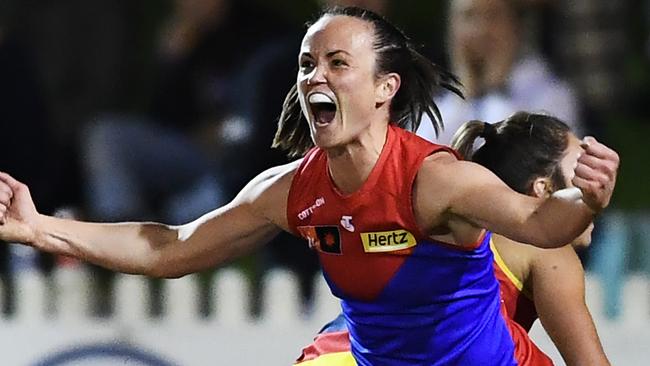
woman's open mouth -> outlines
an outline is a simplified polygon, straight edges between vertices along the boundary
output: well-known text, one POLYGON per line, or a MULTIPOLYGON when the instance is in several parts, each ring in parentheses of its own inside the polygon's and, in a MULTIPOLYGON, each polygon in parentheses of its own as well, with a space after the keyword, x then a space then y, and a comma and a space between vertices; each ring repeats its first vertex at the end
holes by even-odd
POLYGON ((316 92, 308 96, 308 100, 311 112, 317 125, 320 126, 328 125, 335 118, 337 107, 335 103, 332 98, 325 94, 320 92, 316 92))

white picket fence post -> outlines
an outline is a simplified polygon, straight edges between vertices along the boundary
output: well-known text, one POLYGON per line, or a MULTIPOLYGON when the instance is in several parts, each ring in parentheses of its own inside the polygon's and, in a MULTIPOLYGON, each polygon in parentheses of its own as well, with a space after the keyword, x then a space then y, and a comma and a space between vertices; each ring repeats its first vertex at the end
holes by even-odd
POLYGON ((16 279, 15 300, 16 311, 15 316, 17 322, 31 325, 42 323, 48 320, 47 311, 47 292, 46 283, 41 273, 34 270, 23 271, 16 279))
POLYGON ((149 290, 146 282, 146 278, 142 276, 132 275, 118 275, 115 281, 115 286, 114 291, 115 297, 114 302, 115 306, 114 311, 114 317, 117 322, 124 324, 136 324, 144 322, 149 319, 147 308, 150 301, 149 296, 149 290))
POLYGON ((197 275, 190 275, 178 279, 166 280, 163 291, 165 303, 165 316, 168 321, 178 324, 193 324, 199 320, 199 294, 200 290, 197 275))
MULTIPOLYGON (((621 317, 623 324, 633 327, 642 324, 650 327, 650 282, 647 277, 636 275, 632 275, 627 278, 623 288, 621 303, 623 307, 621 317)), ((645 343, 650 346, 650 339, 645 343)))
POLYGON ((245 276, 241 271, 227 268, 218 271, 213 281, 211 296, 213 306, 212 311, 212 320, 219 326, 236 326, 242 324, 248 324, 250 321, 250 297, 251 295, 250 286, 245 276))
POLYGON ((300 321, 302 316, 302 312, 299 293, 293 274, 286 270, 274 269, 265 274, 263 281, 263 303, 262 308, 261 321, 267 323, 272 326, 280 326, 288 324, 294 324, 300 321))

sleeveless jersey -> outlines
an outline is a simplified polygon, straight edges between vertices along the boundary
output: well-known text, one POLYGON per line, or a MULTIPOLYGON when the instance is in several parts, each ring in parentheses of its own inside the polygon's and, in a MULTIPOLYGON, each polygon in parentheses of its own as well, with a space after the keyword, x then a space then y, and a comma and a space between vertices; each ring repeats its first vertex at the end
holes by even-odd
MULTIPOLYGON (((534 321, 538 318, 534 304, 527 296, 521 296, 522 283, 508 268, 494 245, 489 243, 494 256, 494 266, 495 274, 500 286, 503 310, 508 318, 506 319, 515 345, 515 357, 520 365, 533 366, 548 366, 553 365, 552 361, 531 341, 527 334, 534 321)), ((350 343, 344 316, 341 315, 331 322, 324 326, 311 344, 303 348, 301 355, 295 363, 301 366, 349 366, 356 365, 350 351, 350 343)))
POLYGON ((426 157, 434 153, 448 148, 433 144, 405 130, 390 125, 386 142, 378 160, 363 186, 354 193, 345 195, 337 190, 330 178, 326 153, 317 147, 309 151, 294 175, 288 198, 288 221, 293 232, 305 238, 318 253, 325 277, 334 295, 340 298, 349 333, 352 354, 359 365, 483 365, 516 365, 514 343, 501 311, 499 288, 492 266, 493 257, 489 245, 489 233, 473 248, 465 249, 433 241, 420 232, 415 220, 412 202, 412 190, 416 175, 426 157))

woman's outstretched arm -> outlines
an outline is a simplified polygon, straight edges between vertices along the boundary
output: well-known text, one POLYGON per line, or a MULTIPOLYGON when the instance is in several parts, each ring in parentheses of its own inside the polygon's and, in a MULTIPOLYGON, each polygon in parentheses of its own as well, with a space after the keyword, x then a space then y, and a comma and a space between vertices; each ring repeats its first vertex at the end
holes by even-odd
POLYGON ((252 180, 232 202, 184 225, 174 226, 151 222, 93 223, 62 219, 39 214, 34 205, 28 187, 5 173, 0 173, 0 240, 22 243, 44 251, 72 256, 116 271, 162 277, 177 277, 226 263, 248 252, 272 238, 282 229, 287 229, 286 214, 286 199, 296 162, 265 171, 252 180))

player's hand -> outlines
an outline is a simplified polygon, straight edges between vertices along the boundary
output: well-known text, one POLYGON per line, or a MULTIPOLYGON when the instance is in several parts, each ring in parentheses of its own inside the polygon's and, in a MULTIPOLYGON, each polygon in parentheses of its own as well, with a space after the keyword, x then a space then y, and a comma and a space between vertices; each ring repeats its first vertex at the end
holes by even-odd
POLYGON ((620 161, 618 154, 613 150, 602 144, 592 137, 585 137, 582 142, 582 146, 585 150, 578 160, 575 170, 575 176, 572 181, 575 186, 581 189, 583 195, 582 199, 593 211, 598 212, 608 206, 615 186, 617 173, 620 161))
POLYGON ((35 207, 28 188, 26 185, 16 180, 8 174, 0 171, 0 240, 11 242, 30 243, 34 241, 36 223, 38 219, 39 215, 35 207))

